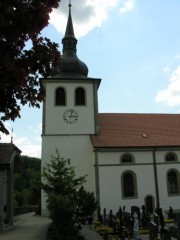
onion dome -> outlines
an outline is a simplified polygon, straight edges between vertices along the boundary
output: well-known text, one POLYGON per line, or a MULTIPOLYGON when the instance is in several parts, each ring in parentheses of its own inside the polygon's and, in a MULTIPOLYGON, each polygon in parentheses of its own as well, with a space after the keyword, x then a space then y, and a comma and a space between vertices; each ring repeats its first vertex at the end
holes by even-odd
POLYGON ((69 14, 66 29, 64 38, 62 39, 63 49, 62 62, 61 60, 60 72, 63 73, 68 73, 79 74, 83 76, 87 77, 88 73, 88 68, 84 62, 83 62, 77 57, 76 52, 76 48, 77 40, 75 37, 74 32, 72 19, 71 14, 71 4, 69 4, 69 14))

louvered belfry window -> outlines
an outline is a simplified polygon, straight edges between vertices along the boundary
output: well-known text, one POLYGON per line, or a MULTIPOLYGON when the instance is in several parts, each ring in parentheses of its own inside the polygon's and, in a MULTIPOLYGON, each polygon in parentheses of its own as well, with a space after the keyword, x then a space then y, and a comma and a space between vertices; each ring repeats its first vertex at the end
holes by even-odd
POLYGON ((55 100, 55 105, 60 106, 65 106, 66 104, 66 93, 64 88, 62 87, 60 87, 56 89, 55 100))
POLYGON ((75 94, 75 105, 79 105, 84 106, 85 104, 85 99, 86 101, 85 96, 86 98, 85 94, 85 90, 81 87, 80 87, 76 89, 75 94))

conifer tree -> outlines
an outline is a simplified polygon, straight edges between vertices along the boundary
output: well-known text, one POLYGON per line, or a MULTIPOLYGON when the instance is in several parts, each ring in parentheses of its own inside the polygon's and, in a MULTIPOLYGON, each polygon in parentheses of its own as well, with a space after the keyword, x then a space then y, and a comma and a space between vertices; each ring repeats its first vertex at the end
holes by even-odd
POLYGON ((56 155, 51 157, 50 162, 46 164, 44 168, 42 173, 43 179, 42 187, 45 192, 47 196, 47 205, 51 219, 52 219, 54 224, 61 233, 65 235, 70 233, 74 231, 74 226, 76 222, 80 220, 81 217, 85 218, 91 216, 94 212, 96 208, 96 203, 95 199, 94 194, 86 191, 83 186, 86 180, 86 175, 81 177, 76 177, 75 172, 75 168, 68 165, 66 160, 56 150, 56 155))

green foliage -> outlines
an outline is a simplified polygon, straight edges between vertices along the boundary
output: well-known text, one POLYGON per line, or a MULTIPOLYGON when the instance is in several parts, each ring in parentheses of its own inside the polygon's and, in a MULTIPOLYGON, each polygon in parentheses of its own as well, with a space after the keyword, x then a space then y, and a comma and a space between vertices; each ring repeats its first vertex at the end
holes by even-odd
POLYGON ((48 25, 49 16, 53 9, 59 7, 60 0, 49 0, 51 1, 43 0, 39 1, 31 0, 24 1, 14 0, 0 0, 0 30, 1 34, 0 41, 0 52, 1 54, 0 63, 0 130, 8 135, 8 131, 4 125, 4 122, 8 120, 14 120, 18 117, 20 117, 21 106, 27 104, 33 107, 39 107, 45 96, 45 92, 39 80, 39 76, 46 77, 52 75, 54 69, 60 64, 61 56, 58 50, 58 44, 52 42, 47 38, 43 38, 41 35, 41 30, 48 25))
POLYGON ((15 173, 14 176, 14 190, 19 192, 23 192, 21 191, 23 190, 25 186, 25 182, 22 175, 19 173, 15 173))
POLYGON ((48 194, 52 193, 56 194, 60 194, 67 195, 71 198, 74 198, 74 195, 76 195, 77 191, 82 185, 86 180, 86 176, 81 177, 77 178, 75 176, 75 171, 74 167, 70 166, 67 166, 67 160, 66 160, 62 157, 60 155, 58 151, 56 151, 56 156, 52 156, 50 161, 51 162, 46 164, 46 165, 43 169, 43 175, 42 175, 45 181, 44 180, 43 187, 44 191, 48 194))
POLYGON ((30 205, 36 205, 40 204, 41 196, 41 163, 40 159, 26 156, 22 156, 22 166, 21 173, 15 173, 14 178, 14 206, 23 207, 21 206, 30 205))
POLYGON ((78 218, 82 221, 86 221, 91 222, 92 218, 92 213, 94 213, 98 206, 97 201, 95 201, 94 193, 91 193, 87 191, 82 187, 79 189, 77 201, 77 206, 76 219, 78 219, 78 218))
POLYGON ((23 169, 33 169, 37 171, 40 171, 41 169, 41 162, 39 158, 32 157, 26 156, 21 156, 21 158, 23 169))
POLYGON ((27 206, 28 204, 29 206, 31 192, 30 191, 29 189, 23 189, 22 193, 23 199, 23 205, 27 206))
POLYGON ((74 227, 73 228, 74 223, 73 219, 75 204, 72 199, 68 197, 68 195, 59 194, 55 194, 53 193, 48 196, 48 208, 50 212, 50 217, 53 221, 53 223, 57 226, 61 233, 61 234, 66 235, 73 231, 74 227))
POLYGON ((15 190, 13 194, 14 200, 14 207, 22 207, 23 203, 23 197, 22 192, 17 191, 15 190))
POLYGON ((93 194, 86 191, 82 186, 86 180, 86 176, 79 177, 77 178, 75 174, 75 170, 73 166, 68 166, 67 161, 62 157, 60 155, 58 151, 56 151, 56 155, 51 157, 50 162, 46 164, 43 170, 43 182, 42 187, 47 195, 47 206, 51 217, 55 226, 59 229, 61 229, 61 234, 65 235, 74 233, 74 225, 81 217, 85 218, 92 215, 96 207, 96 202, 93 194))

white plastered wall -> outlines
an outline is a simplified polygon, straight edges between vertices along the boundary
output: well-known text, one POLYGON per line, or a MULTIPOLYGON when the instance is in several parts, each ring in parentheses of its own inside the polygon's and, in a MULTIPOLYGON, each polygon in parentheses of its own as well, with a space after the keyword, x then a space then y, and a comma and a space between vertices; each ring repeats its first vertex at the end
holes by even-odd
MULTIPOLYGON (((154 174, 153 159, 153 155, 152 151, 138 152, 130 152, 135 158, 135 164, 120 164, 120 157, 124 152, 102 152, 98 153, 99 171, 100 204, 101 208, 102 209, 106 208, 108 213, 109 210, 113 210, 113 212, 117 212, 120 206, 126 206, 126 210, 130 211, 131 206, 138 206, 140 207, 146 203, 144 201, 146 196, 151 195, 156 201, 155 186, 154 174), (123 172, 128 170, 132 171, 136 174, 137 180, 137 198, 131 199, 123 199, 122 195, 121 176, 123 172)), ((170 205, 176 210, 180 209, 179 204, 180 196, 168 196, 167 189, 167 183, 166 174, 169 169, 176 169, 180 172, 180 163, 169 163, 165 162, 164 157, 167 151, 158 151, 154 154, 156 155, 158 181, 159 197, 160 205, 164 210, 168 210, 170 205)), ((180 162, 180 152, 176 151, 179 160, 180 162)), ((155 205, 157 204, 155 200, 155 205)))
POLYGON ((180 195, 169 196, 168 194, 167 187, 167 172, 171 169, 178 171, 180 174, 180 151, 171 151, 173 152, 177 155, 178 161, 179 162, 166 162, 165 160, 165 156, 168 151, 166 152, 162 151, 158 151, 157 153, 156 151, 157 167, 157 171, 159 187, 159 192, 160 204, 163 210, 168 210, 170 206, 175 210, 173 211, 180 211, 180 204, 179 206, 180 199, 180 195))
POLYGON ((106 208, 108 210, 106 211, 113 210, 114 213, 118 211, 119 207, 125 206, 127 211, 130 211, 131 206, 142 206, 144 203, 144 199, 147 195, 151 194, 151 195, 155 196, 155 190, 154 185, 150 184, 149 183, 154 181, 153 170, 153 166, 149 164, 152 162, 152 153, 148 152, 149 153, 137 152, 131 152, 135 158, 135 164, 120 164, 120 156, 124 153, 116 152, 108 152, 104 153, 98 153, 99 166, 100 196, 100 204, 102 209, 106 208), (130 199, 122 199, 122 195, 121 176, 123 172, 128 170, 132 171, 136 174, 137 180, 137 194, 138 198, 130 199), (146 165, 143 163, 146 162, 146 165), (147 189, 147 185, 149 186, 147 189))
POLYGON ((45 130, 46 134, 87 134, 94 133, 95 126, 94 123, 94 104, 93 83, 63 83, 48 83, 46 90, 45 116, 44 117, 45 130), (67 102, 66 106, 55 106, 55 91, 58 87, 62 87, 65 89, 67 102), (75 91, 77 87, 84 87, 86 94, 86 106, 75 106, 75 91), (78 115, 78 119, 76 123, 72 124, 68 124, 64 121, 63 116, 64 112, 68 109, 73 109, 77 111, 78 115))
MULTIPOLYGON (((70 136, 69 135, 65 136, 43 136, 42 139, 42 150, 43 148, 42 157, 42 168, 46 162, 49 162, 50 158, 51 155, 55 155, 55 151, 57 148, 59 152, 64 159, 70 159, 70 166, 74 166, 75 167, 76 177, 83 176, 86 174, 88 175, 87 180, 87 181, 84 186, 88 191, 93 192, 94 192, 95 188, 94 163, 94 154, 93 154, 91 141, 89 135, 83 135, 85 136, 78 135, 74 135, 70 136)), ((44 194, 42 194, 42 215, 46 215, 47 213, 46 204, 46 200, 44 196, 44 194)))

